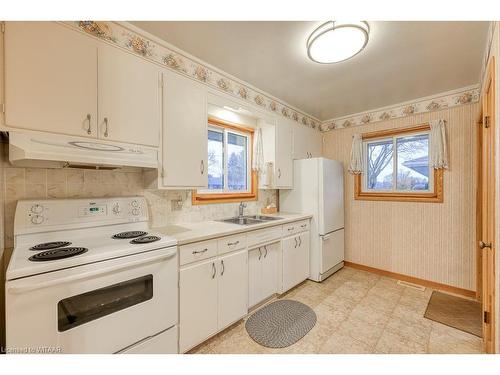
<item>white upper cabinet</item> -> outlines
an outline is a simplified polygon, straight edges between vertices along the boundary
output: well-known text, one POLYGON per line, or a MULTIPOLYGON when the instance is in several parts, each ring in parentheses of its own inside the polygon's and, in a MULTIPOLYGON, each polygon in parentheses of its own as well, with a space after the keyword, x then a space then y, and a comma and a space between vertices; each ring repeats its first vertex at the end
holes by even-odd
POLYGON ((161 111, 161 99, 160 70, 156 65, 149 63, 138 57, 103 43, 99 45, 98 56, 98 129, 100 138, 116 141, 133 143, 151 146, 158 146, 160 139, 161 111))
POLYGON ((322 154, 322 134, 317 130, 308 127, 298 123, 294 121, 293 128, 293 159, 302 159, 314 157, 320 157, 322 154))
POLYGON ((293 126, 292 121, 285 119, 278 119, 276 126, 275 155, 275 188, 292 188, 293 182, 293 126))
POLYGON ((5 93, 6 125, 10 127, 95 138, 97 134, 97 46, 94 40, 58 24, 50 22, 7 22, 5 26, 5 93))
POLYGON ((172 72, 164 72, 163 78, 163 185, 167 187, 192 188, 203 188, 208 186, 207 170, 208 146, 207 119, 207 92, 205 86, 172 72))

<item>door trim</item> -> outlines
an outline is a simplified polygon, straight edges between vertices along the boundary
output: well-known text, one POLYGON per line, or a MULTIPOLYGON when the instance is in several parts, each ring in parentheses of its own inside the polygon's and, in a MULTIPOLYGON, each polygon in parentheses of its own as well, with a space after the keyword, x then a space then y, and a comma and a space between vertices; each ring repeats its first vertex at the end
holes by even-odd
POLYGON ((481 148, 478 150, 479 160, 478 178, 480 178, 478 186, 478 216, 481 220, 477 225, 478 230, 477 249, 481 252, 478 257, 481 265, 481 281, 482 309, 485 320, 483 324, 483 337, 484 349, 486 353, 495 353, 496 347, 496 268, 496 247, 495 240, 496 236, 495 225, 496 185, 495 166, 496 141, 495 137, 496 129, 496 101, 495 58, 493 55, 488 62, 481 94, 481 124, 479 140, 481 148), (489 151, 486 155, 487 164, 486 168, 483 160, 483 152, 486 143, 489 147, 489 151), (490 248, 480 249, 479 240, 490 242, 490 248), (486 197, 487 213, 483 209, 484 197, 486 197), (485 173, 487 178, 485 187, 484 181, 485 173), (490 320, 486 323, 486 315, 490 320))

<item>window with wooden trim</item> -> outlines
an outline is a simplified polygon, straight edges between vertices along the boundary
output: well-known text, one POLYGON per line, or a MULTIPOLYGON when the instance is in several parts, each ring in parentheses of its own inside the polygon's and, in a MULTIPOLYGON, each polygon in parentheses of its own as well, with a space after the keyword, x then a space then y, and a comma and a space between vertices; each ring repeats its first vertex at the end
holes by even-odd
POLYGON ((429 140, 430 127, 428 123, 410 128, 385 130, 377 132, 362 134, 363 148, 364 169, 362 174, 355 175, 355 199, 362 200, 414 201, 431 202, 443 202, 442 169, 431 168, 429 154, 429 140))
POLYGON ((207 134, 208 142, 208 189, 193 191, 192 196, 193 204, 232 202, 257 199, 257 176, 252 170, 252 150, 254 130, 250 128, 211 118, 208 121, 208 130, 207 134))

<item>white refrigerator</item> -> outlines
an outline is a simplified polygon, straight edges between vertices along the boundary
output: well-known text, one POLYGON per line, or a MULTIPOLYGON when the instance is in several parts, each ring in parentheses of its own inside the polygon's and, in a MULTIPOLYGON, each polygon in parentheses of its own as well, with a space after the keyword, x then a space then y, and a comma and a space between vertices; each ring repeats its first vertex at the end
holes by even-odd
POLYGON ((344 184, 343 167, 341 162, 324 158, 308 158, 294 161, 293 190, 280 190, 280 211, 286 212, 309 213, 313 215, 311 222, 310 279, 319 282, 325 279, 344 266, 344 184))

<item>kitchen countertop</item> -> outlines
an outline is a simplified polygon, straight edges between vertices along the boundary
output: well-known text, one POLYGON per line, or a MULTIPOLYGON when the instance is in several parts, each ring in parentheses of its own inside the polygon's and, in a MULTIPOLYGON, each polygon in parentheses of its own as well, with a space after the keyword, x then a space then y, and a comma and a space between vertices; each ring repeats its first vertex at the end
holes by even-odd
POLYGON ((207 221, 192 223, 182 223, 160 227, 152 228, 155 231, 160 233, 177 239, 179 246, 195 242, 241 233, 248 232, 256 230, 285 224, 291 222, 311 218, 312 214, 302 214, 281 212, 271 215, 262 215, 265 216, 277 216, 283 219, 249 225, 241 225, 221 222, 219 221, 207 221))

